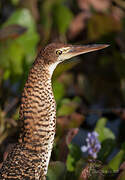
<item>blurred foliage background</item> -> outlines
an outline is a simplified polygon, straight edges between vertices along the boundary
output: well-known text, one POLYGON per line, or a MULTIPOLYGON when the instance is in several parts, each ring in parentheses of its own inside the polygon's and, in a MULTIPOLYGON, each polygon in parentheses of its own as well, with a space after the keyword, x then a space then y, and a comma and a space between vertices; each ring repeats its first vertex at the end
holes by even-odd
POLYGON ((69 179, 73 180, 77 179, 81 180, 94 179, 110 179, 125 180, 125 118, 125 26, 125 0, 32 0, 1 0, 0 3, 0 159, 1 167, 10 149, 12 144, 16 142, 18 137, 18 115, 21 93, 29 70, 39 49, 50 42, 55 42, 59 41, 74 44, 103 43, 110 44, 109 48, 100 51, 87 54, 77 57, 72 61, 59 65, 55 71, 53 77, 53 88, 55 97, 57 104, 57 131, 48 174, 48 180, 69 179), (80 147, 85 144, 87 134, 92 131, 97 131, 99 135, 99 140, 102 147, 96 160, 89 162, 89 157, 81 151, 80 147))

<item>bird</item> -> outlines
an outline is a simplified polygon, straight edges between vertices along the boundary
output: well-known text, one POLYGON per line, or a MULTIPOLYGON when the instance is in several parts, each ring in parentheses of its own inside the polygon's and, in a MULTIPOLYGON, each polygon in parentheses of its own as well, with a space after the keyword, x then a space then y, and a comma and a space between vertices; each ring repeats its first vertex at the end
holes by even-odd
POLYGON ((0 173, 0 179, 7 180, 13 179, 20 180, 46 180, 46 177, 52 149, 56 130, 56 104, 53 93, 51 80, 54 71, 57 65, 66 60, 79 55, 82 54, 94 51, 108 47, 108 44, 80 45, 75 45, 60 43, 50 43, 50 44, 41 49, 38 54, 29 72, 28 77, 23 90, 20 107, 19 113, 19 117, 20 133, 18 141, 14 146, 8 155, 6 160, 3 163, 0 173))

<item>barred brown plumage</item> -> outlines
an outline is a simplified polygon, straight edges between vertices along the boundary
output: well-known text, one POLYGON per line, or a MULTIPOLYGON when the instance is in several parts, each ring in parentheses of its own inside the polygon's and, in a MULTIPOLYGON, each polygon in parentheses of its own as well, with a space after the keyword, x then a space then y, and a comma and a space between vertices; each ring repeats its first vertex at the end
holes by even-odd
POLYGON ((23 91, 22 96, 20 108, 20 123, 21 131, 18 143, 13 147, 6 160, 3 164, 0 175, 0 179, 6 179, 4 180, 15 179, 20 180, 25 179, 38 180, 40 179, 45 180, 46 178, 47 171, 50 158, 55 135, 56 121, 56 105, 55 100, 53 94, 51 83, 51 78, 54 70, 59 63, 74 56, 88 52, 93 51, 107 47, 107 45, 100 45, 78 46, 66 45, 58 43, 52 43, 40 51, 29 73, 28 78, 23 91), (57 50, 62 53, 56 53, 57 50))

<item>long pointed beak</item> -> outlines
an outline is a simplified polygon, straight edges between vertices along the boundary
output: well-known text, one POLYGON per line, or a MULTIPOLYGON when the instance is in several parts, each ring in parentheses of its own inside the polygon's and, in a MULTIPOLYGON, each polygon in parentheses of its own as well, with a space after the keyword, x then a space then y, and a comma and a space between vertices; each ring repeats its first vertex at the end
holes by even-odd
POLYGON ((110 45, 104 44, 95 44, 93 45, 86 45, 80 46, 74 45, 76 46, 71 46, 71 47, 68 53, 70 53, 70 54, 72 57, 82 54, 90 52, 95 51, 102 49, 103 49, 109 46, 110 45))

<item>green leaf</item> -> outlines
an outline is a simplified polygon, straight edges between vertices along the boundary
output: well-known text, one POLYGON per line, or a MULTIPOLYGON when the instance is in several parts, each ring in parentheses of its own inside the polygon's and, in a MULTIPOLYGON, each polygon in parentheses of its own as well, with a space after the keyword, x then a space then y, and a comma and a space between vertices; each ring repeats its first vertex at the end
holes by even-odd
POLYGON ((18 74, 22 74, 23 71, 22 66, 22 57, 24 54, 22 49, 19 44, 15 43, 12 43, 11 46, 8 47, 8 51, 10 56, 9 55, 10 60, 9 58, 10 62, 10 65, 12 68, 13 73, 16 74, 18 71, 18 74), (12 63, 12 67, 11 65, 12 63))
POLYGON ((54 14, 55 24, 56 24, 60 34, 65 35, 65 34, 68 29, 70 23, 73 17, 73 15, 71 11, 65 6, 61 4, 57 4, 56 6, 55 4, 54 10, 54 14))
POLYGON ((110 129, 105 127, 100 134, 99 137, 100 142, 101 142, 106 139, 108 138, 113 139, 115 139, 115 135, 113 133, 110 129))
POLYGON ((81 151, 79 147, 74 144, 70 144, 68 145, 69 151, 69 153, 67 159, 66 164, 68 171, 72 171, 70 172, 74 171, 77 163, 80 159, 81 157, 81 151))
POLYGON ((96 126, 95 131, 99 132, 99 130, 104 128, 106 124, 107 120, 106 118, 100 118, 97 123, 96 126))
POLYGON ((115 140, 109 138, 107 139, 106 139, 102 142, 101 147, 101 149, 98 154, 98 159, 102 161, 105 161, 106 159, 110 154, 114 148, 116 143, 115 144, 115 140), (110 147, 109 145, 110 143, 110 147))
MULTIPOLYGON (((1 57, 0 66, 6 70, 8 69, 13 73, 17 74, 21 74, 23 70, 22 69, 22 58, 24 55, 24 53, 21 47, 18 43, 14 42, 16 43, 12 43, 9 41, 7 42, 5 42, 4 46, 2 43, 0 46, 0 51, 1 57)), ((9 74, 10 76, 10 71, 9 74)))
POLYGON ((64 97, 65 93, 65 88, 63 84, 56 80, 53 82, 53 90, 55 99, 57 103, 64 97))
POLYGON ((63 99, 57 113, 58 116, 63 116, 73 114, 71 113, 75 112, 76 109, 78 105, 78 103, 76 103, 76 102, 72 100, 72 101, 69 99, 63 99))
POLYGON ((8 25, 16 24, 21 25, 27 28, 27 31, 22 35, 15 39, 10 39, 6 41, 1 43, 0 46, 1 61, 0 62, 1 67, 5 69, 11 69, 11 73, 17 74, 21 74, 23 71, 23 67, 22 65, 24 57, 28 63, 31 63, 33 60, 35 56, 36 50, 36 46, 38 42, 39 38, 39 37, 36 30, 36 26, 34 21, 30 13, 27 9, 21 9, 16 11, 15 11, 4 24, 3 27, 10 26, 8 25))
POLYGON ((115 137, 113 133, 110 129, 105 127, 107 120, 106 118, 101 118, 97 123, 95 130, 99 135, 98 139, 99 139, 100 142, 104 141, 106 139, 110 138, 111 139, 115 139, 115 137))
POLYGON ((26 9, 21 9, 16 11, 12 14, 12 15, 4 25, 4 27, 12 24, 18 24, 23 26, 27 28, 28 29, 27 32, 17 39, 15 41, 21 45, 21 46, 23 49, 23 50, 28 57, 29 57, 30 54, 35 55, 32 53, 36 51, 33 50, 35 50, 35 46, 37 45, 39 38, 39 37, 36 31, 36 25, 34 20, 30 13, 30 11, 26 9))
POLYGON ((109 167, 115 171, 117 171, 119 168, 122 161, 125 156, 125 149, 123 150, 122 148, 113 159, 109 162, 108 167, 109 167))
POLYGON ((47 180, 61 180, 59 179, 64 180, 65 180, 66 170, 65 164, 61 162, 57 161, 55 162, 51 162, 49 165, 47 176, 47 180))
POLYGON ((3 77, 4 80, 7 80, 9 78, 10 74, 10 70, 9 69, 5 71, 3 77))

